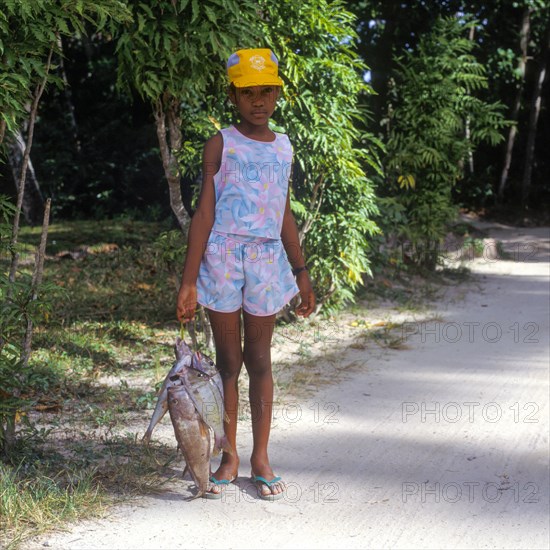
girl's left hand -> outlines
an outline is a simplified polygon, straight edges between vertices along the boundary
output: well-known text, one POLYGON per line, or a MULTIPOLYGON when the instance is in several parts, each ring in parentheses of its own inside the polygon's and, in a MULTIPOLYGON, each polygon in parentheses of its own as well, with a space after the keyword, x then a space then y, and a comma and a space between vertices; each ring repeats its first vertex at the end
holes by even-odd
POLYGON ((194 318, 197 301, 197 290, 195 285, 181 284, 177 300, 177 318, 181 323, 189 322, 194 318))
POLYGON ((301 302, 295 309, 295 313, 300 316, 307 317, 312 313, 315 307, 315 297, 310 279, 307 271, 302 271, 297 276, 296 280, 300 293, 301 302))

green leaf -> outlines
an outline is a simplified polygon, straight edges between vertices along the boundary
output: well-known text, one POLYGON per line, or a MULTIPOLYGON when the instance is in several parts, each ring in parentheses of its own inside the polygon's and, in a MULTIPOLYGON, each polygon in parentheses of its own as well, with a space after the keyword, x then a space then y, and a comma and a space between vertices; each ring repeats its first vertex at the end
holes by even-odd
POLYGON ((191 23, 193 23, 199 18, 200 12, 200 7, 199 0, 192 0, 192 14, 191 23))

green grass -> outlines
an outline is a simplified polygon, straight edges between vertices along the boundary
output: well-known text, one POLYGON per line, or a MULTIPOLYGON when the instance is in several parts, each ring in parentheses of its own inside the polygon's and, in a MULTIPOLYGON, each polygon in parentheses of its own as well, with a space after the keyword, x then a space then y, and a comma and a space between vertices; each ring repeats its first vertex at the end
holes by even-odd
POLYGON ((102 510, 105 500, 94 480, 94 473, 92 469, 65 470, 50 477, 39 468, 13 467, 0 463, 0 543, 3 538, 7 549, 18 547, 28 536, 41 533, 44 529, 86 516, 97 515, 102 510))
POLYGON ((63 455, 56 451, 48 451, 45 445, 40 452, 19 446, 17 454, 21 460, 16 466, 0 463, 0 546, 7 549, 19 548, 28 538, 45 532, 54 527, 63 527, 67 522, 103 515, 115 498, 127 498, 137 495, 160 491, 165 484, 176 475, 169 467, 176 457, 176 451, 153 443, 147 448, 137 441, 135 434, 108 437, 100 441, 90 435, 83 434, 63 445, 63 455))

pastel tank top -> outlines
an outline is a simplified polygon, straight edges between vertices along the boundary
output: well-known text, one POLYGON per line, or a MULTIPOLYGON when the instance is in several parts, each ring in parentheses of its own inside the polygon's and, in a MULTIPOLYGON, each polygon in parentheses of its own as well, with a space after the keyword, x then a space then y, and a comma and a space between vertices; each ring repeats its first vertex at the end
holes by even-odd
POLYGON ((292 147, 286 134, 275 133, 276 137, 273 142, 262 142, 246 137, 233 126, 220 130, 223 138, 223 149, 220 168, 214 177, 216 201, 214 225, 212 229, 217 232, 273 239, 280 239, 281 231, 287 196, 292 159, 292 147))

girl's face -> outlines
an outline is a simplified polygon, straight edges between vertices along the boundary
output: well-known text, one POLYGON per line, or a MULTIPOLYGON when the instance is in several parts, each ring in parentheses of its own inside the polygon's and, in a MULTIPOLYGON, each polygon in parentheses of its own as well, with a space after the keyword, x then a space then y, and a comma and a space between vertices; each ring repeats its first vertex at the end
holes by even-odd
POLYGON ((236 88, 229 95, 232 102, 237 108, 242 118, 251 124, 260 126, 267 124, 276 107, 276 102, 279 96, 280 88, 277 86, 254 86, 250 87, 236 88))

